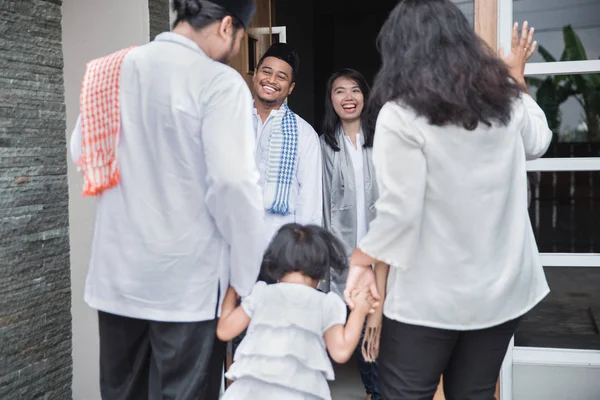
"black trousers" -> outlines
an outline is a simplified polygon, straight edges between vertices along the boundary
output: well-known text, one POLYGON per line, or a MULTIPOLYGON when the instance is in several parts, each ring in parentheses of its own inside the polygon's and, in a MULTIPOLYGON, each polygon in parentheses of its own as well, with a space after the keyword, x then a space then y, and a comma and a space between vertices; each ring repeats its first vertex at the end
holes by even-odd
POLYGON ((454 331, 411 325, 384 318, 381 337, 379 363, 379 385, 383 400, 432 400, 434 396, 442 374, 446 400, 493 400, 497 381, 503 360, 511 338, 518 324, 518 319, 488 329, 468 331, 454 331))
POLYGON ((100 354, 100 382, 101 396, 103 400, 218 400, 222 381, 222 368, 225 355, 225 344, 216 338, 216 320, 186 323, 157 322, 130 318, 99 312, 100 354))

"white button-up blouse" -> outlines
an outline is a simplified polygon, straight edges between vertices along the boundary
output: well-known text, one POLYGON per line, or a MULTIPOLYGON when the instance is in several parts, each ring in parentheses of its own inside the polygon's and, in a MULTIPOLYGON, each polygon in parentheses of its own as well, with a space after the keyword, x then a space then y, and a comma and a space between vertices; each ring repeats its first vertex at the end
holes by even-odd
POLYGON ((462 330, 481 329, 501 324, 524 314, 545 297, 549 290, 542 267, 527 210, 527 188, 526 161, 543 156, 550 143, 552 135, 543 112, 530 96, 523 95, 515 102, 510 123, 505 126, 495 124, 489 127, 481 123, 473 132, 458 126, 433 126, 409 108, 390 102, 383 107, 377 121, 373 155, 380 195, 376 207, 377 215, 359 246, 366 253, 391 265, 384 310, 386 317, 405 323, 444 329, 462 330))

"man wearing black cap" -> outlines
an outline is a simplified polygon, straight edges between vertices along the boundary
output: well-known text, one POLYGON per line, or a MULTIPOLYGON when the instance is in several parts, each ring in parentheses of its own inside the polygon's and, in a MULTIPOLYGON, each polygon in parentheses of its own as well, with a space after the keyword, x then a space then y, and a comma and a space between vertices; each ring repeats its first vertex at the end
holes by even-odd
POLYGON ((252 96, 242 77, 226 64, 239 50, 242 38, 255 10, 254 0, 173 0, 176 19, 174 30, 158 36, 154 42, 136 48, 123 50, 89 63, 82 88, 81 114, 71 140, 72 157, 84 172, 84 194, 96 196, 96 221, 85 294, 87 304, 98 311, 100 343, 100 382, 102 399, 111 400, 168 399, 186 400, 215 400, 219 398, 225 346, 216 339, 216 324, 222 298, 229 285, 241 296, 248 295, 257 278, 264 248, 264 211, 258 172, 254 160, 255 144, 252 115, 252 96))
POLYGON ((263 190, 263 203, 266 213, 266 239, 270 239, 281 226, 291 222, 322 225, 322 161, 318 136, 312 126, 290 110, 285 101, 294 89, 299 67, 299 57, 293 47, 285 43, 275 43, 270 47, 259 61, 253 80, 254 104, 254 121, 257 143, 256 159, 261 178, 260 183, 263 190))

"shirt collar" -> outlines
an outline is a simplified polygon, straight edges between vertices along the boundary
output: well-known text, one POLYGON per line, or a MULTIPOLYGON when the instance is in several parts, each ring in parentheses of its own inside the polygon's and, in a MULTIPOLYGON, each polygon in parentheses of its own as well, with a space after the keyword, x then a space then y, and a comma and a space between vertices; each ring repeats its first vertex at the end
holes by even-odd
MULTIPOLYGON (((265 122, 266 123, 275 115, 279 112, 283 112, 284 110, 283 106, 276 110, 271 110, 271 111, 265 122)), ((256 118, 260 118, 260 116, 259 116, 256 108, 254 106, 253 108, 253 114, 256 118)))
MULTIPOLYGON (((364 146, 365 142, 365 138, 361 126, 361 128, 357 134, 357 142, 360 146, 364 146)), ((339 131, 344 140, 346 140, 350 143, 352 143, 349 137, 345 135, 343 130, 340 125, 340 129, 339 131)))
POLYGON ((164 42, 170 42, 179 44, 189 48, 201 54, 206 56, 205 52, 192 40, 184 36, 177 33, 171 32, 165 32, 156 36, 155 41, 164 42))

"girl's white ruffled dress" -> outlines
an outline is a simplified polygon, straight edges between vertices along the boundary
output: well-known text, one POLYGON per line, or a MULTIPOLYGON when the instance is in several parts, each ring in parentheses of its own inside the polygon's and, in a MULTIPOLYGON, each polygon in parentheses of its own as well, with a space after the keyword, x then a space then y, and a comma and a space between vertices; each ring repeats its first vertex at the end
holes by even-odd
POLYGON ((234 381, 221 400, 330 400, 331 396, 327 380, 334 380, 334 373, 325 345, 324 334, 331 326, 346 323, 346 306, 340 297, 333 293, 326 294, 305 285, 285 283, 267 285, 263 282, 258 282, 250 295, 243 300, 242 307, 251 319, 247 334, 236 351, 234 362, 225 377, 234 381))

